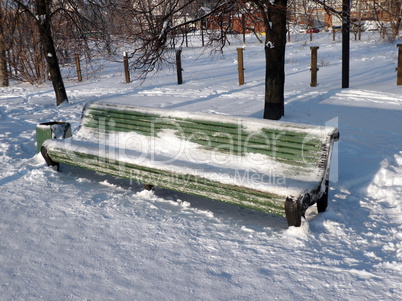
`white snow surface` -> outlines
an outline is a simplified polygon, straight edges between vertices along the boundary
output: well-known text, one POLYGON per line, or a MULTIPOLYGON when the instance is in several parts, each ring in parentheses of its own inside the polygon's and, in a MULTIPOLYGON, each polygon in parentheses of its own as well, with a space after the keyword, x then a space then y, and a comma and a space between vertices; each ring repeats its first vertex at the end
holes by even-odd
POLYGON ((341 42, 332 40, 332 34, 319 33, 311 43, 308 35, 295 36, 287 46, 285 99, 286 103, 284 121, 339 127, 340 139, 336 145, 331 170, 331 184, 328 211, 317 215, 315 205, 309 209, 301 227, 288 228, 284 218, 159 188, 152 192, 144 191, 139 183, 99 174, 80 168, 63 166, 59 173, 46 165, 41 155, 36 154, 35 126, 40 123, 54 121, 68 121, 76 131, 84 102, 94 100, 129 102, 135 105, 223 115, 262 118, 264 101, 264 47, 250 36, 244 52, 246 85, 238 86, 237 76, 236 47, 241 47, 242 41, 234 39, 222 56, 210 56, 198 46, 183 48, 184 85, 177 85, 174 69, 167 69, 142 81, 125 84, 122 64, 110 63, 94 78, 78 83, 65 67, 65 82, 70 102, 56 108, 54 93, 50 83, 37 87, 15 83, 0 90, 0 300, 399 300, 402 292, 402 87, 396 85, 397 43, 384 43, 373 33, 365 34, 362 41, 351 41, 350 89, 341 89, 341 42), (310 88, 310 46, 319 46, 318 87, 310 88))

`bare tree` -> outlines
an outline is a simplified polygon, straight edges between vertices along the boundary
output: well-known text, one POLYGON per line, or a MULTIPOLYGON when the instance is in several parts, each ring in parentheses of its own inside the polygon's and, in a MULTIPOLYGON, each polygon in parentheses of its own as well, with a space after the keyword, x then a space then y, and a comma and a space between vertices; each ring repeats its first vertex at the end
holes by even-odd
MULTIPOLYGON (((285 57, 288 5, 293 5, 294 1, 282 0, 219 0, 214 2, 200 15, 193 16, 193 18, 184 20, 179 17, 183 11, 192 5, 200 2, 195 0, 173 0, 145 1, 137 0, 128 4, 122 11, 130 15, 128 19, 134 20, 132 29, 127 29, 133 39, 133 67, 146 73, 159 67, 166 62, 174 62, 173 51, 178 30, 190 24, 194 24, 200 21, 210 23, 221 21, 221 25, 217 26, 221 31, 221 46, 226 42, 225 32, 222 32, 222 20, 232 13, 243 14, 256 21, 263 24, 263 29, 265 33, 264 49, 265 53, 265 95, 264 118, 276 120, 280 119, 284 114, 285 57)), ((315 3, 324 8, 329 14, 339 16, 340 21, 346 19, 339 7, 339 2, 342 9, 342 1, 311 0, 310 2, 302 0, 301 4, 307 7, 315 3)), ((214 41, 213 37, 209 41, 214 41)))
POLYGON ((401 27, 402 17, 402 0, 384 0, 380 1, 376 0, 373 0, 377 19, 381 25, 381 28, 384 34, 387 33, 387 26, 384 26, 382 20, 388 20, 391 31, 389 38, 393 40, 399 35, 399 31, 401 27))
MULTIPOLYGON (((125 7, 121 7, 122 12, 128 14, 128 18, 134 21, 134 27, 127 29, 133 39, 133 49, 134 68, 147 72, 156 69, 166 62, 173 61, 173 48, 172 41, 178 31, 185 26, 202 21, 210 22, 218 20, 225 21, 232 12, 243 12, 260 18, 264 24, 265 36, 265 61, 266 65, 265 80, 265 99, 264 118, 278 120, 284 115, 284 93, 285 73, 284 68, 285 60, 287 0, 254 0, 250 1, 234 0, 219 0, 212 3, 204 13, 185 20, 179 17, 183 11, 191 6, 201 2, 194 0, 172 0, 146 1, 138 0, 130 3, 126 2, 125 7)), ((224 27, 220 26, 221 45, 227 42, 226 33, 230 31, 230 25, 224 27)), ((210 41, 217 41, 212 36, 210 41)), ((210 30, 211 35, 217 31, 210 30)))
POLYGON ((265 46, 265 60, 266 64, 265 83, 265 97, 264 118, 276 120, 280 119, 284 114, 284 95, 285 73, 285 52, 286 42, 287 20, 287 0, 281 0, 273 1, 266 0, 262 1, 253 1, 253 3, 263 17, 266 35, 265 46))
POLYGON ((399 35, 399 32, 402 26, 402 0, 396 0, 394 1, 390 1, 391 21, 391 27, 393 32, 393 36, 396 37, 399 35))
POLYGON ((0 46, 1 50, 0 59, 1 72, 3 76, 3 80, 8 83, 9 78, 21 81, 27 81, 31 83, 42 83, 46 78, 47 69, 44 60, 43 52, 39 40, 39 34, 37 28, 33 23, 33 19, 31 15, 25 13, 24 9, 12 0, 2 0, 0 3, 1 10, 0 35, 0 46))
POLYGON ((106 0, 95 1, 73 0, 58 1, 44 0, 8 0, 13 4, 8 7, 7 22, 13 26, 8 26, 7 31, 3 36, 1 32, 3 21, 0 25, 0 67, 2 67, 2 41, 8 40, 8 56, 5 62, 10 66, 8 76, 33 83, 40 82, 50 76, 56 96, 56 104, 59 105, 68 99, 61 72, 59 58, 69 62, 70 52, 82 52, 90 57, 93 51, 107 48, 111 52, 111 44, 108 32, 110 25, 114 23, 110 18, 113 14, 113 2, 106 0))
MULTIPOLYGON (((29 29, 31 25, 36 25, 39 35, 40 45, 43 52, 43 55, 47 63, 50 76, 56 96, 56 104, 57 106, 68 100, 58 61, 55 45, 52 34, 51 25, 51 19, 52 15, 51 8, 51 0, 36 0, 34 4, 30 3, 31 2, 25 3, 19 0, 13 0, 18 8, 16 13, 20 14, 23 13, 29 16, 29 23, 25 23, 24 26, 28 26, 29 29)), ((33 44, 28 46, 33 48, 33 44)))
POLYGON ((14 79, 20 81, 26 81, 32 84, 42 84, 48 77, 47 67, 40 41, 38 29, 32 22, 32 16, 26 13, 18 7, 9 7, 8 14, 7 30, 5 34, 7 37, 7 58, 9 67, 9 71, 8 75, 10 79, 14 79))
POLYGON ((64 101, 68 102, 67 94, 66 91, 61 73, 58 61, 55 45, 53 39, 51 27, 51 13, 50 0, 36 0, 36 11, 37 25, 39 30, 41 43, 48 66, 51 79, 56 96, 56 104, 57 106, 64 102, 64 101))
POLYGON ((1 0, 0 3, 0 85, 3 86, 8 86, 9 84, 9 80, 7 67, 6 46, 6 42, 4 33, 4 29, 5 19, 3 15, 3 4, 1 0))

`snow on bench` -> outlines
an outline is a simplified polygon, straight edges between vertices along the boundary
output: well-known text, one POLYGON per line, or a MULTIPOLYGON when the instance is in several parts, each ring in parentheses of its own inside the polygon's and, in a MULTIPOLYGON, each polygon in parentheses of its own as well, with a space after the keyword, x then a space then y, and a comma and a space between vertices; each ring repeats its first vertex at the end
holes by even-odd
POLYGON ((289 226, 299 226, 307 208, 317 202, 318 213, 326 210, 328 199, 328 187, 331 155, 334 141, 338 140, 339 134, 336 128, 248 118, 196 113, 130 106, 108 103, 95 102, 87 104, 84 108, 80 125, 73 137, 63 140, 49 139, 44 142, 41 151, 48 164, 57 166, 61 163, 82 167, 99 172, 136 180, 145 184, 146 188, 156 186, 201 196, 286 217, 289 226))

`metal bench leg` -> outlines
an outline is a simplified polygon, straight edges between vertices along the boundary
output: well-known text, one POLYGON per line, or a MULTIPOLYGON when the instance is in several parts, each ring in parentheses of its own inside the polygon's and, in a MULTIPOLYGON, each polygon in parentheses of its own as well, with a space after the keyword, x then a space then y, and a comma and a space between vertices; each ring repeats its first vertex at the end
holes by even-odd
POLYGON ((144 189, 150 191, 154 189, 154 186, 149 184, 144 184, 143 187, 144 185, 144 189))
POLYGON ((298 199, 296 201, 293 197, 288 197, 285 202, 285 209, 286 217, 288 224, 289 228, 291 226, 299 227, 301 224, 301 217, 305 217, 305 213, 310 204, 311 198, 309 194, 305 194, 298 199))
POLYGON ((317 200, 317 209, 318 213, 324 212, 326 209, 328 205, 328 198, 329 186, 329 182, 327 179, 325 182, 325 191, 321 197, 317 200))
POLYGON ((49 156, 47 150, 43 145, 41 148, 41 153, 46 162, 48 166, 56 166, 57 170, 58 172, 59 170, 60 163, 59 165, 59 163, 52 160, 49 156))

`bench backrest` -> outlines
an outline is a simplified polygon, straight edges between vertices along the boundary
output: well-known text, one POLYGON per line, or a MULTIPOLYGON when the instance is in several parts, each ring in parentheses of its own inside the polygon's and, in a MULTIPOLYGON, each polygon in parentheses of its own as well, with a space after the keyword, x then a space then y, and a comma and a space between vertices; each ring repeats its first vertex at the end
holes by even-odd
POLYGON ((91 131, 95 135, 100 133, 133 132, 147 136, 156 136, 163 131, 170 130, 179 138, 199 145, 204 149, 242 156, 248 153, 265 155, 276 161, 294 166, 296 168, 302 168, 313 166, 326 169, 330 144, 337 139, 338 131, 334 128, 248 118, 209 114, 192 113, 151 108, 135 107, 111 104, 92 103, 85 106, 81 127, 91 131))

